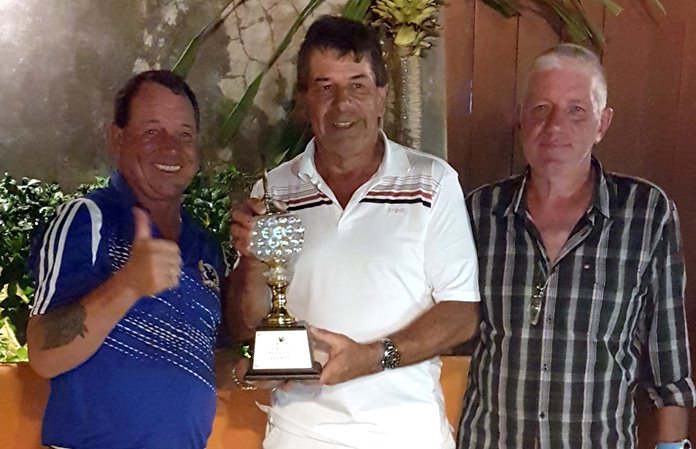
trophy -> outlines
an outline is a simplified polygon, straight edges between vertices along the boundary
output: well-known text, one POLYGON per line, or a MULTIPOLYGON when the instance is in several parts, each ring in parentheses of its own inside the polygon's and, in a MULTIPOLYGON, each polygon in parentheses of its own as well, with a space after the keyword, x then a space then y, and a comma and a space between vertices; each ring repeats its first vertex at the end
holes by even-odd
POLYGON ((246 376, 249 380, 300 379, 318 379, 322 366, 314 360, 308 330, 305 324, 299 321, 288 312, 286 305, 286 291, 290 278, 287 266, 300 251, 304 240, 304 228, 300 219, 295 215, 280 211, 274 205, 268 189, 267 176, 264 172, 263 182, 264 194, 263 198, 267 213, 258 217, 254 226, 249 247, 254 256, 267 265, 268 269, 264 274, 272 295, 270 312, 256 330, 252 348, 251 367, 246 376))

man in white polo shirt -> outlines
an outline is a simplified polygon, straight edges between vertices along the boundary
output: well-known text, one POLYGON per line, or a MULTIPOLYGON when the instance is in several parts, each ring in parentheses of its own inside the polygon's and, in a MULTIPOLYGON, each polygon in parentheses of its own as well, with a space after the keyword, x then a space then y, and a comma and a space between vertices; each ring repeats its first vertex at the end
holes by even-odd
MULTIPOLYGON (((291 382, 273 392, 264 447, 273 449, 386 448, 442 449, 455 447, 446 417, 439 383, 440 365, 438 354, 474 336, 478 323, 477 260, 467 212, 456 172, 443 160, 390 142, 378 127, 386 96, 386 72, 379 44, 372 31, 361 23, 334 17, 322 17, 309 28, 298 57, 298 102, 312 126, 314 137, 303 154, 269 172, 270 193, 301 219, 306 229, 303 249, 297 260, 288 292, 289 310, 294 316, 312 325, 312 338, 330 349, 318 384, 291 382)), ((262 273, 264 268, 247 250, 254 217, 265 211, 260 200, 251 199, 244 208, 233 212, 232 240, 242 255, 233 280, 235 290, 229 302, 229 316, 237 339, 249 338, 270 307, 262 273)), ((251 197, 259 197, 262 193, 258 185, 251 197)))

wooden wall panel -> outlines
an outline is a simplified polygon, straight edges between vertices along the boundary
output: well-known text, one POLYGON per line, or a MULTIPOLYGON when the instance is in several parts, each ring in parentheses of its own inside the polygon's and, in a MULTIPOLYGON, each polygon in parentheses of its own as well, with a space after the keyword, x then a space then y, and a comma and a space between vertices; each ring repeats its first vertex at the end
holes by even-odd
POLYGON ((461 51, 465 49, 473 50, 474 42, 474 24, 476 0, 461 0, 445 4, 445 13, 443 19, 444 32, 447 37, 444 41, 445 53, 453 56, 445 60, 446 72, 446 104, 447 142, 456 142, 457 147, 448 152, 448 160, 454 167, 460 167, 459 174, 463 186, 470 178, 470 170, 471 166, 469 159, 470 152, 461 150, 470 147, 471 132, 470 107, 472 91, 473 65, 473 51, 461 51))
MULTIPOLYGON (((684 30, 684 41, 680 71, 680 95, 676 113, 677 119, 676 145, 673 154, 674 163, 672 175, 673 179, 673 195, 679 208, 683 237, 687 271, 687 314, 690 325, 691 355, 692 367, 696 366, 696 296, 696 177, 693 172, 696 164, 696 20, 685 19, 684 30)), ((681 2, 680 16, 684 18, 696 18, 696 2, 681 2)), ((691 413, 690 427, 692 439, 696 437, 696 413, 691 413)))
POLYGON ((610 92, 610 104, 615 108, 615 119, 605 141, 601 144, 599 153, 607 168, 618 170, 645 177, 659 183, 669 190, 671 160, 673 155, 672 151, 665 151, 673 148, 676 136, 676 109, 679 97, 679 83, 680 71, 674 68, 680 63, 683 46, 682 26, 676 19, 676 4, 672 14, 663 18, 658 26, 654 26, 640 8, 628 8, 618 17, 611 17, 607 20, 606 33, 608 41, 604 58, 610 92))
POLYGON ((469 189, 505 175, 510 172, 512 160, 510 149, 514 143, 514 129, 507 127, 501 130, 500 124, 511 124, 514 119, 514 101, 516 89, 516 57, 518 26, 517 20, 501 21, 498 13, 478 2, 475 9, 475 32, 473 52, 474 58, 473 62, 471 130, 469 161, 470 176, 465 180, 465 188, 469 189))
MULTIPOLYGON (((689 0, 674 0, 664 3, 669 13, 665 17, 638 2, 621 2, 625 9, 619 17, 606 13, 598 1, 585 2, 589 15, 602 28, 607 40, 602 56, 609 87, 609 103, 615 110, 614 121, 605 139, 595 151, 608 169, 642 177, 661 185, 676 202, 680 212, 687 272, 691 280, 687 285, 687 317, 690 331, 692 361, 696 361, 696 229, 696 175, 696 55, 696 2, 689 0)), ((558 42, 558 38, 545 22, 535 17, 506 20, 479 2, 475 6, 473 39, 453 43, 448 41, 458 39, 445 30, 446 60, 472 60, 471 72, 448 72, 447 89, 461 85, 461 77, 472 76, 472 114, 462 114, 456 105, 448 106, 448 157, 453 166, 463 174, 463 186, 468 190, 521 171, 524 165, 516 134, 516 92, 531 61, 535 55, 558 42)), ((639 426, 642 449, 653 448, 654 430, 649 403, 644 396, 639 403, 639 426)), ((691 434, 696 436, 696 413, 691 413, 691 434)), ((466 23, 464 17, 447 17, 447 23, 466 23)), ((450 10, 464 15, 464 7, 450 10)))

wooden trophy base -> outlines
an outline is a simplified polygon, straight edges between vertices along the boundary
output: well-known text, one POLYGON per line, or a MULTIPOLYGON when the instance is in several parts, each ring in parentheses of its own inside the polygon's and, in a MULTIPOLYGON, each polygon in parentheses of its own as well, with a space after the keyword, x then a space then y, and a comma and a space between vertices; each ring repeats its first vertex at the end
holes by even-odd
POLYGON ((269 326, 257 328, 252 349, 251 367, 245 376, 245 380, 310 380, 320 378, 321 365, 314 360, 307 327, 302 324, 295 324, 291 326, 273 327, 269 326))

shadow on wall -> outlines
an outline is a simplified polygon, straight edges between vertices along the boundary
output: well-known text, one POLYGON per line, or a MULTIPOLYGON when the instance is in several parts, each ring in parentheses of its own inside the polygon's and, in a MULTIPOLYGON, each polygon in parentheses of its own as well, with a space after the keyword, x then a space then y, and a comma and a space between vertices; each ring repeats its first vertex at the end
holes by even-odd
MULTIPOLYGON (((159 2, 148 0, 123 0, 119 2, 95 2, 88 0, 76 0, 69 2, 43 2, 39 0, 4 0, 0 5, 0 76, 3 80, 0 91, 4 106, 0 112, 0 174, 6 171, 17 177, 27 176, 57 182, 69 190, 99 174, 107 174, 109 165, 106 151, 105 126, 111 118, 114 94, 133 73, 148 69, 172 67, 190 39, 220 11, 227 0, 159 2)), ((246 0, 245 4, 232 14, 205 45, 188 79, 199 99, 203 127, 201 147, 205 159, 219 159, 237 164, 231 149, 219 148, 210 132, 223 118, 224 106, 238 100, 246 87, 263 65, 267 55, 283 36, 307 0, 246 0)), ((242 154, 257 146, 269 127, 279 120, 286 107, 277 98, 290 98, 292 83, 286 80, 294 75, 292 59, 297 50, 290 48, 279 66, 267 79, 255 107, 249 132, 233 145, 242 154)), ((333 12, 346 0, 326 0, 314 15, 333 12)))

